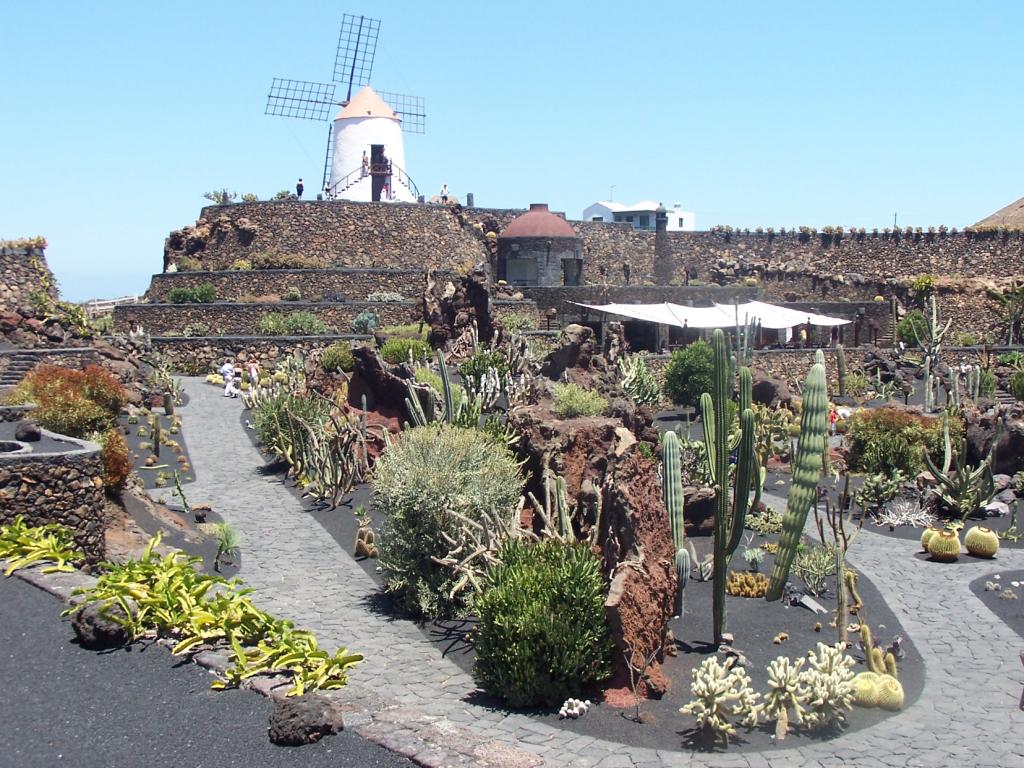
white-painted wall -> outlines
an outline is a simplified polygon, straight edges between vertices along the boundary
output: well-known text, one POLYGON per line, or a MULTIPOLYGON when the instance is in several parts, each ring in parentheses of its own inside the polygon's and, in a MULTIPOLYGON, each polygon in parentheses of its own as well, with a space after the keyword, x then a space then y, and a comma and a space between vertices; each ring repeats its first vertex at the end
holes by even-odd
MULTIPOLYGON (((335 119, 333 126, 333 159, 329 185, 333 188, 336 183, 353 171, 357 171, 354 184, 346 189, 338 188, 335 194, 336 198, 358 201, 370 201, 372 197, 372 181, 370 176, 360 177, 358 172, 362 167, 362 160, 364 151, 368 160, 371 156, 370 145, 379 144, 384 146, 384 154, 390 161, 394 169, 400 168, 407 173, 401 124, 397 119, 382 117, 352 117, 335 119)), ((392 202, 416 202, 415 196, 399 179, 396 172, 392 179, 392 202)))
MULTIPOLYGON (((649 225, 648 230, 654 231, 655 225, 655 210, 646 207, 640 208, 619 204, 609 205, 607 201, 598 201, 584 209, 582 216, 582 221, 590 222, 596 217, 602 217, 604 223, 614 223, 616 214, 621 217, 632 216, 634 228, 640 228, 640 215, 649 215, 649 225)), ((667 231, 692 231, 696 230, 695 214, 691 211, 686 211, 679 208, 667 209, 667 231)))

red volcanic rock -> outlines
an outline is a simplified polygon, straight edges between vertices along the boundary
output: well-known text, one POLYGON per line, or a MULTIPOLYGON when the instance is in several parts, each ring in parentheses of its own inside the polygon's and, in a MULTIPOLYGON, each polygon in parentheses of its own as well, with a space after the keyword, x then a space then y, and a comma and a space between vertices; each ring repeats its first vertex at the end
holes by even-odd
MULTIPOLYGON (((635 450, 627 453, 608 474, 604 487, 604 501, 599 541, 605 574, 611 580, 605 604, 606 615, 615 647, 615 669, 610 689, 621 689, 629 684, 629 672, 623 653, 630 653, 638 667, 656 649, 661 648, 648 672, 643 695, 659 698, 669 689, 670 682, 659 666, 664 657, 668 621, 671 617, 676 580, 671 532, 658 481, 656 461, 644 458, 635 450)), ((621 698, 610 694, 607 700, 613 704, 621 698)))
POLYGON ((0 331, 5 332, 12 331, 17 328, 23 319, 21 315, 13 311, 11 312, 4 312, 0 313, 0 331))

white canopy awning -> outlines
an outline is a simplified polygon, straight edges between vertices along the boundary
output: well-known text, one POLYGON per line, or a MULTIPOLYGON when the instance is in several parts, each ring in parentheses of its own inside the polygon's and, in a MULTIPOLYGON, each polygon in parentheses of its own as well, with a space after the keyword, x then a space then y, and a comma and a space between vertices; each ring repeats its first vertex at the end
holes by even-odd
POLYGON ((762 302, 753 301, 735 305, 716 304, 710 307, 693 307, 665 302, 657 304, 618 304, 592 305, 573 302, 579 306, 620 316, 683 328, 706 329, 732 327, 754 321, 764 329, 784 329, 808 323, 818 326, 835 326, 847 324, 853 321, 812 313, 808 313, 762 302))

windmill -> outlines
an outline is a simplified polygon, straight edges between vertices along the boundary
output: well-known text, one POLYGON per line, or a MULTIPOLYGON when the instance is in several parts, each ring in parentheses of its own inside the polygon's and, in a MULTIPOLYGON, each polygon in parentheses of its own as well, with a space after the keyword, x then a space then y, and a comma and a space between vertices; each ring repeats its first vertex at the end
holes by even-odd
POLYGON ((344 14, 338 41, 332 81, 327 83, 274 78, 268 96, 265 114, 321 121, 337 106, 342 108, 329 126, 322 187, 329 198, 338 197, 357 200, 390 200, 412 202, 419 198, 419 192, 406 172, 402 132, 425 133, 425 111, 422 97, 373 90, 370 82, 381 21, 369 17, 344 14), (335 92, 338 85, 345 89, 345 99, 337 100, 335 92), (359 89, 353 98, 353 87, 359 89))

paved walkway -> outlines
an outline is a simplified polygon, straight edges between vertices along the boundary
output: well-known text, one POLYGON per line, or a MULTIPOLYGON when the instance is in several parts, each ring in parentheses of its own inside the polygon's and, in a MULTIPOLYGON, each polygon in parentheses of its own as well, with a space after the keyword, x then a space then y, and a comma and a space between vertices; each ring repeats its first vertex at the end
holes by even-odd
MULTIPOLYGON (((256 472, 264 462, 239 425, 239 400, 225 400, 218 389, 195 377, 186 381, 191 403, 181 411, 197 481, 187 490, 192 501, 208 501, 241 535, 243 551, 242 579, 256 591, 260 606, 317 632, 323 646, 345 645, 366 654, 368 660, 354 670, 345 692, 358 714, 347 719, 363 735, 430 766, 585 766, 655 768, 696 765, 729 768, 796 766, 988 766, 1024 765, 1024 713, 1018 709, 1023 673, 1018 656, 1024 642, 970 593, 968 585, 975 577, 995 570, 992 563, 974 562, 942 567, 913 558, 910 543, 864 532, 851 550, 851 562, 869 575, 899 618, 926 662, 925 692, 913 706, 878 725, 825 742, 807 742, 801 747, 756 753, 708 755, 630 747, 574 734, 523 717, 471 706, 462 699, 476 688, 470 676, 440 656, 414 626, 372 612, 367 605, 377 586, 299 506, 281 482, 256 472)), ((1001 552, 998 569, 1024 568, 1024 550, 1001 552)))

